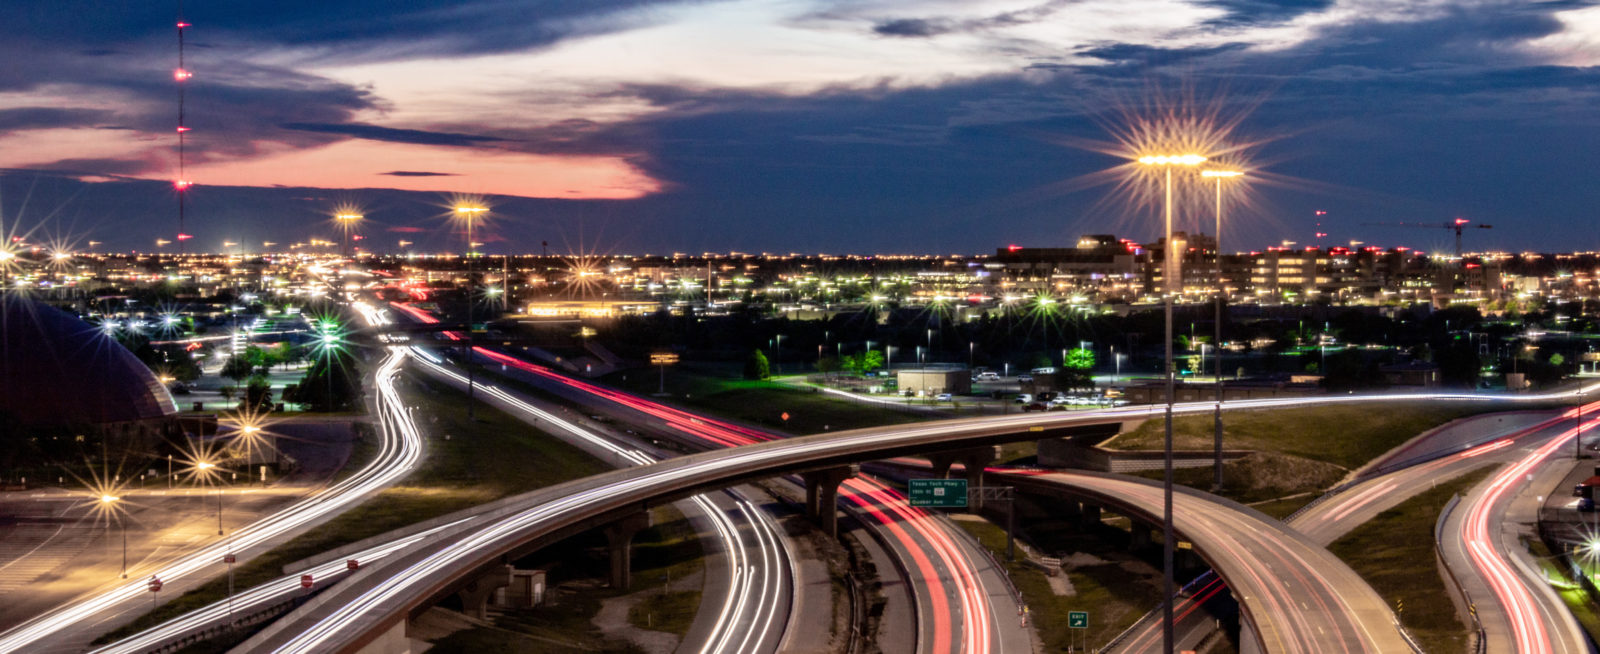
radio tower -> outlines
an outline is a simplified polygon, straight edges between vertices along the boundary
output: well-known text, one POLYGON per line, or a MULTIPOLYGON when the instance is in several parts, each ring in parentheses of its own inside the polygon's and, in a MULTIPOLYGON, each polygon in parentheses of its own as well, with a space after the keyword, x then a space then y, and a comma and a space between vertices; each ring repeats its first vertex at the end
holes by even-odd
POLYGON ((178 196, 178 208, 179 228, 176 239, 180 256, 185 253, 185 243, 191 236, 185 232, 185 220, 186 192, 193 183, 186 178, 185 169, 185 137, 190 128, 185 123, 186 82, 194 75, 184 67, 184 32, 191 25, 184 21, 182 1, 178 5, 178 17, 176 22, 178 45, 178 64, 173 74, 178 87, 178 113, 176 130, 178 149, 178 174, 173 184, 178 196))

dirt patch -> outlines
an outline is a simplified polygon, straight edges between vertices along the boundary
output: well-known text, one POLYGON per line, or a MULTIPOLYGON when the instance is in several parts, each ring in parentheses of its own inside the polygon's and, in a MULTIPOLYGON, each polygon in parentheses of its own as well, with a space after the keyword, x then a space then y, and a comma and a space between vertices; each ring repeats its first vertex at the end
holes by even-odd
POLYGON ((1242 489, 1246 496, 1275 497, 1310 491, 1318 491, 1332 486, 1339 482, 1347 471, 1342 467, 1329 463, 1289 455, 1266 452, 1256 452, 1235 461, 1224 464, 1224 474, 1230 487, 1242 489))

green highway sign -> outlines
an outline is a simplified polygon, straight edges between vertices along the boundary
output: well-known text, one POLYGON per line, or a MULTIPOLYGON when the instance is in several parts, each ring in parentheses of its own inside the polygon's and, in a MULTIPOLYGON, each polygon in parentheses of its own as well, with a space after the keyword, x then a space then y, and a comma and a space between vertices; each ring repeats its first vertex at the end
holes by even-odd
POLYGON ((911 506, 933 508, 964 508, 968 506, 968 482, 964 479, 910 479, 908 483, 908 495, 911 506))
POLYGON ((1071 611, 1068 617, 1068 624, 1069 628, 1078 629, 1088 629, 1089 612, 1071 611))

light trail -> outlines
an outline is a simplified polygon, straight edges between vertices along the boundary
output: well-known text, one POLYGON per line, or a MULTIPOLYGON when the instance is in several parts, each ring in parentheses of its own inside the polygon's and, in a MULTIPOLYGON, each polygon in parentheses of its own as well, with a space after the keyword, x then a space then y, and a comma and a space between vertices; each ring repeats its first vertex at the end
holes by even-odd
MULTIPOLYGON (((288 532, 343 511, 367 495, 403 477, 414 468, 421 455, 421 438, 409 414, 400 402, 393 382, 407 356, 403 348, 391 348, 375 376, 379 399, 380 449, 371 463, 346 479, 316 492, 280 511, 239 529, 231 536, 148 572, 168 584, 201 573, 207 573, 222 565, 223 556, 266 544, 288 532)), ((148 579, 141 573, 140 577, 94 596, 47 612, 0 634, 0 652, 22 651, 38 641, 124 603, 146 599, 148 579)), ((385 320, 380 312, 365 304, 357 306, 369 322, 385 320)))
MULTIPOLYGON (((1600 419, 1590 419, 1583 424, 1564 431, 1530 453, 1495 474, 1467 510, 1460 535, 1470 560, 1478 573, 1484 579, 1509 618, 1513 640, 1519 653, 1546 654, 1555 652, 1542 610, 1528 585, 1539 581, 1525 578, 1512 568, 1507 554, 1498 550, 1496 534, 1501 522, 1494 517, 1537 467, 1545 462, 1555 453, 1565 447, 1585 429, 1594 430, 1600 419)), ((1596 403, 1583 409, 1591 411, 1600 404, 1596 403)), ((1578 415, 1575 409, 1566 413, 1568 417, 1578 415)))
MULTIPOLYGON (((757 510, 741 496, 728 492, 737 501, 736 510, 750 525, 759 547, 750 549, 739 535, 739 526, 719 507, 704 494, 689 498, 710 520, 726 551, 730 590, 724 599, 710 635, 700 651, 704 654, 715 652, 759 652, 773 626, 779 620, 778 609, 783 598, 790 593, 785 580, 789 577, 788 557, 775 524, 765 512, 757 510)), ((644 465, 656 462, 655 458, 637 450, 622 447, 611 440, 525 401, 495 385, 473 382, 479 392, 540 421, 553 425, 613 455, 630 465, 644 465)), ((442 365, 437 358, 419 347, 412 347, 422 367, 465 385, 468 381, 466 377, 442 365)))
MULTIPOLYGON (((241 613, 251 607, 266 606, 307 591, 301 586, 300 574, 311 574, 318 583, 328 580, 336 580, 350 572, 346 560, 342 559, 273 580, 237 594, 230 600, 220 601, 188 613, 104 647, 93 650, 94 654, 142 654, 170 644, 176 639, 216 625, 225 624, 236 613, 241 613)), ((353 554, 346 558, 356 560, 362 565, 377 561, 446 530, 459 526, 464 521, 457 521, 353 554)))
MULTIPOLYGON (((944 528, 918 509, 919 514, 907 512, 901 515, 912 525, 911 533, 876 514, 920 566, 931 558, 922 543, 952 572, 948 575, 931 574, 924 577, 935 614, 942 614, 948 605, 942 579, 949 577, 962 608, 964 638, 957 649, 951 650, 955 640, 945 620, 934 620, 934 652, 960 651, 980 654, 990 652, 992 630, 987 601, 975 568, 966 554, 952 540, 944 528)), ((702 416, 604 387, 563 376, 543 367, 479 346, 474 352, 493 361, 558 382, 663 420, 673 428, 720 447, 733 447, 780 439, 777 435, 702 416)), ((894 498, 902 507, 908 503, 903 494, 862 476, 852 479, 860 493, 845 495, 846 499, 860 506, 867 506, 862 493, 894 498)))
MULTIPOLYGON (((910 532, 884 521, 890 532, 920 567, 936 556, 948 566, 955 595, 962 607, 963 637, 958 649, 952 649, 955 639, 946 620, 936 619, 932 623, 934 651, 940 653, 953 651, 986 654, 992 647, 993 619, 976 569, 964 551, 952 541, 944 526, 932 521, 923 511, 921 520, 909 513, 905 516, 913 528, 910 532)), ((749 428, 682 410, 605 387, 564 376, 549 369, 478 345, 472 352, 490 360, 610 401, 661 420, 672 428, 718 447, 732 447, 779 439, 779 435, 749 428)), ((923 578, 936 615, 944 613, 950 592, 943 588, 942 575, 930 574, 923 578)), ((391 303, 397 309, 423 324, 437 324, 439 320, 425 311, 403 303, 391 303)), ((881 496, 896 498, 901 506, 909 504, 902 493, 878 484, 874 491, 881 496)), ((864 507, 867 503, 857 494, 844 494, 848 501, 864 507)), ((452 340, 459 340, 457 333, 441 332, 452 340)), ((853 481, 865 484, 877 484, 862 477, 853 481)))

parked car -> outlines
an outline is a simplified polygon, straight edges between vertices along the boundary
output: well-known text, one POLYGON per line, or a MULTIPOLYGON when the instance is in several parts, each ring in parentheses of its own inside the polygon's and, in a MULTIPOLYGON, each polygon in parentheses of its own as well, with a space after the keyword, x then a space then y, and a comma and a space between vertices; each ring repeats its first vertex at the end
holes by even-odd
POLYGON ((1000 375, 995 372, 990 371, 978 373, 974 380, 983 382, 1000 381, 1000 375))
POLYGON ((953 397, 951 393, 940 393, 936 395, 935 400, 943 402, 949 402, 953 400, 953 397))
POLYGON ((1039 402, 1032 402, 1027 404, 1023 407, 1023 411, 1027 412, 1032 411, 1045 411, 1049 408, 1046 404, 1039 402))
POLYGON ((1027 404, 1032 403, 1034 399, 1032 395, 1027 393, 1022 393, 1016 396, 1015 403, 1023 404, 1027 404))
POLYGON ((1029 374, 1020 374, 1016 377, 1018 382, 1033 382, 1033 377, 1029 374))

